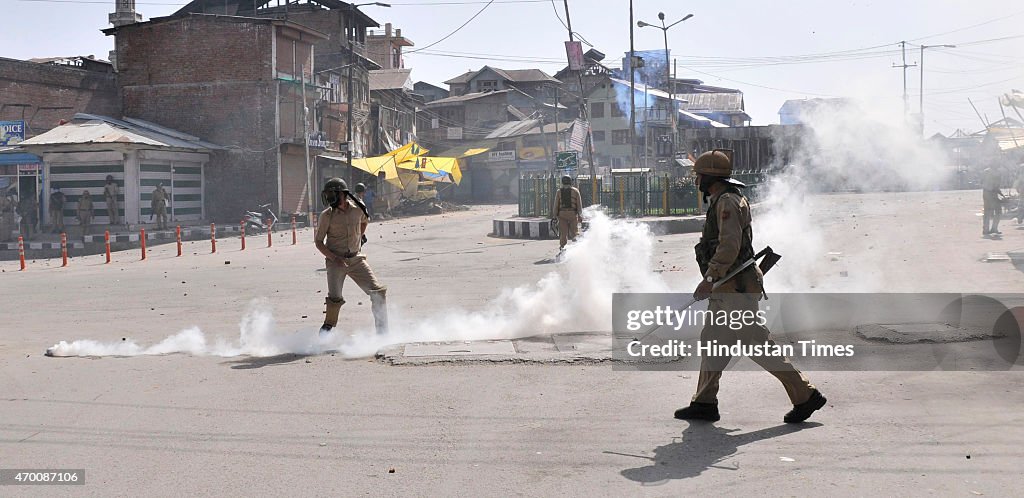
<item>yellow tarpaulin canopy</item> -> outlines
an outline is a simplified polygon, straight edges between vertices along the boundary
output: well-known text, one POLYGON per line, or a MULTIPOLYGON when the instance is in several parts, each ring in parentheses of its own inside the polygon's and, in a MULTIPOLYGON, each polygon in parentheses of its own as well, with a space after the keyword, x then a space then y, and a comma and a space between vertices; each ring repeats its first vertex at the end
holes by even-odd
POLYGON ((461 183, 462 174, 459 165, 459 159, 447 157, 419 157, 414 160, 404 162, 397 165, 399 169, 411 170, 423 173, 429 177, 436 177, 450 174, 453 181, 457 184, 461 183))
POLYGON ((422 147, 414 141, 406 145, 380 156, 362 159, 356 159, 352 161, 352 166, 359 169, 376 176, 382 171, 385 173, 385 180, 398 187, 405 188, 406 182, 402 181, 397 170, 396 165, 405 162, 410 161, 423 154, 430 151, 422 147))

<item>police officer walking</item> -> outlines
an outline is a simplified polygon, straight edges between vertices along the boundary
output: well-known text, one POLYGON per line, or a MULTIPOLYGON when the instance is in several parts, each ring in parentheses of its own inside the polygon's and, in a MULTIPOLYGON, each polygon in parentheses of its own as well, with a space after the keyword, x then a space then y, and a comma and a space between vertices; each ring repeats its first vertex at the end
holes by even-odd
MULTIPOLYGON (((704 278, 693 293, 696 300, 710 299, 708 308, 714 315, 724 311, 731 316, 735 311, 756 313, 759 308, 758 302, 763 296, 763 274, 757 265, 751 265, 713 290, 715 283, 754 257, 750 207, 747 200, 740 190, 744 184, 732 178, 731 151, 717 150, 703 153, 694 164, 699 191, 710 201, 701 238, 695 249, 698 264, 704 278)), ((784 357, 770 356, 754 356, 750 358, 781 381, 794 407, 783 419, 788 423, 802 423, 815 411, 823 407, 827 401, 801 372, 784 357)), ((720 377, 731 358, 702 356, 697 390, 690 405, 675 412, 675 419, 718 421, 720 417, 717 402, 720 377)), ((733 331, 728 325, 705 324, 700 339, 703 343, 717 340, 719 344, 735 344, 738 340, 745 344, 774 344, 769 338, 769 329, 756 323, 733 331)))
POLYGON ((1002 235, 998 228, 1002 212, 1001 199, 1001 178, 998 170, 989 166, 983 171, 982 178, 983 200, 983 237, 988 237, 994 235, 1002 235))
POLYGON ((322 202, 328 206, 319 216, 315 237, 316 248, 326 257, 328 292, 326 300, 326 317, 320 332, 325 334, 337 325, 340 309, 343 304, 342 289, 346 277, 350 278, 369 296, 377 333, 385 334, 387 330, 386 287, 378 280, 361 252, 369 219, 365 208, 359 200, 351 194, 344 180, 332 177, 326 182, 321 195, 322 202))
POLYGON ((558 190, 552 203, 551 214, 552 220, 557 220, 559 233, 560 251, 564 250, 569 238, 575 242, 578 232, 578 224, 582 222, 582 200, 579 190, 572 186, 572 178, 568 175, 560 177, 562 186, 558 190))

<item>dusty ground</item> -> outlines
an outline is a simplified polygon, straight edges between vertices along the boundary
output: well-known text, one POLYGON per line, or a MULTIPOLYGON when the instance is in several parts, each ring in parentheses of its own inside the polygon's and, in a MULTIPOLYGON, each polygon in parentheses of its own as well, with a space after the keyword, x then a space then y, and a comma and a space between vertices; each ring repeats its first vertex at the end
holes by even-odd
MULTIPOLYGON (((221 240, 214 256, 205 242, 190 243, 185 258, 173 258, 173 245, 154 248, 144 263, 135 252, 118 253, 110 266, 99 256, 75 258, 67 269, 52 261, 32 261, 27 272, 17 272, 16 262, 0 262, 0 356, 0 460, 6 468, 87 468, 85 488, 17 487, 15 495, 415 495, 678 495, 693 491, 715 495, 762 494, 1015 495, 1024 453, 1024 376, 1019 372, 809 373, 830 404, 798 429, 780 422, 789 404, 775 380, 761 372, 728 372, 720 396, 723 418, 718 424, 690 424, 671 419, 672 410, 687 403, 696 378, 689 372, 620 372, 607 365, 512 365, 388 366, 374 360, 333 357, 219 358, 178 355, 131 358, 45 358, 41 352, 59 340, 132 338, 147 344, 195 324, 211 335, 236 336, 243 311, 252 298, 269 297, 281 331, 314 327, 320 322, 324 266, 304 232, 297 247, 280 237, 272 250, 256 246, 239 253, 236 240, 221 240)), ((853 290, 955 292, 1023 292, 1024 277, 1008 263, 980 263, 984 254, 1024 248, 1024 231, 1004 220, 1002 240, 980 239, 978 192, 823 196, 813 201, 823 234, 806 271, 792 268, 809 287, 853 290), (835 262, 825 252, 843 252, 835 262)), ((402 312, 415 313, 453 304, 472 310, 482 308, 502 287, 530 284, 558 266, 537 263, 550 257, 557 243, 488 238, 491 219, 513 207, 482 207, 466 212, 374 224, 368 254, 402 312)), ((657 237, 658 265, 668 280, 682 286, 694 281, 692 251, 696 234, 657 237)), ((349 289, 345 311, 357 324, 370 325, 369 306, 349 289)))

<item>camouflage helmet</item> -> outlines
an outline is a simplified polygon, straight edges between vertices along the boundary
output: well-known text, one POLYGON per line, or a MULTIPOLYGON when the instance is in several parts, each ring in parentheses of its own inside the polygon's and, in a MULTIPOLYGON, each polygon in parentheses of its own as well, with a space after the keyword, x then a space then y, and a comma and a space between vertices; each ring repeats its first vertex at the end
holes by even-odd
POLYGON ((563 175, 561 178, 561 184, 564 185, 571 185, 572 183, 572 178, 568 175, 563 175))
POLYGON ((729 177, 732 173, 731 150, 721 149, 714 149, 716 150, 706 152, 700 155, 695 162, 693 167, 693 171, 698 174, 709 176, 722 177, 729 177))
POLYGON ((346 182, 340 178, 335 177, 327 180, 324 185, 323 191, 335 190, 340 191, 348 191, 348 187, 346 182))
POLYGON ((354 188, 354 192, 357 193, 362 193, 366 191, 366 186, 362 183, 357 183, 354 188))

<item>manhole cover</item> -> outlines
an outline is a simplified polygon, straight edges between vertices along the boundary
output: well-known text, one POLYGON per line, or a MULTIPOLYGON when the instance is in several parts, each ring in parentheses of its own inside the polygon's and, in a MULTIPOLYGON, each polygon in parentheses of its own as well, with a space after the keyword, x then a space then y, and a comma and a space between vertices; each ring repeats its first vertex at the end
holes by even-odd
POLYGON ((511 341, 472 341, 470 342, 424 343, 406 344, 403 356, 408 357, 451 356, 511 355, 517 354, 511 341))

